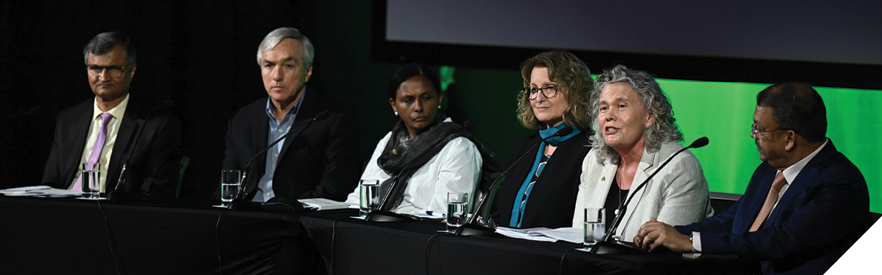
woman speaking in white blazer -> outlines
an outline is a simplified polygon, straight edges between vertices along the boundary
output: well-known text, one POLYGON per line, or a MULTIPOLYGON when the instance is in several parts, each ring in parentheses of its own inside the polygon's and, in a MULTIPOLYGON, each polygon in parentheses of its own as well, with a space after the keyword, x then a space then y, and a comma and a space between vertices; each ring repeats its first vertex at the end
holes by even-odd
POLYGON ((700 221, 714 214, 709 200, 707 183, 700 165, 694 155, 687 151, 678 154, 641 188, 637 188, 666 160, 683 147, 676 142, 683 141, 682 134, 676 126, 671 105, 655 80, 645 72, 629 69, 621 64, 598 76, 594 91, 589 98, 589 111, 593 118, 594 134, 591 138, 593 148, 583 161, 579 188, 573 220, 573 227, 582 227, 584 220, 584 208, 606 208, 607 232, 617 214, 624 205, 632 190, 636 190, 614 233, 624 240, 632 240, 642 224, 653 219, 674 225, 682 225, 700 221))

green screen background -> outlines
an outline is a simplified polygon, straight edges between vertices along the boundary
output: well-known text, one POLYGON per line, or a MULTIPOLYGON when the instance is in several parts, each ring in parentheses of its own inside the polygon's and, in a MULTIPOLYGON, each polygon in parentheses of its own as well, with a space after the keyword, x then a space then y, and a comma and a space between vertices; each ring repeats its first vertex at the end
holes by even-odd
MULTIPOLYGON (((756 94, 771 84, 711 82, 659 79, 658 82, 672 103, 677 122, 684 134, 684 146, 703 136, 707 136, 710 141, 708 146, 691 150, 699 160, 709 183, 710 191, 743 194, 754 170, 761 162, 754 141, 749 135, 755 103, 756 94)), ((823 99, 826 107, 828 124, 827 135, 838 149, 860 169, 868 184, 871 200, 871 212, 882 212, 882 174, 880 170, 879 153, 882 149, 882 132, 879 128, 881 116, 879 111, 882 107, 882 91, 838 88, 815 87, 823 99)))
MULTIPOLYGON (((761 162, 754 140, 749 135, 757 94, 771 83, 749 83, 662 79, 656 79, 672 103, 676 122, 685 136, 682 144, 687 145, 705 135, 710 141, 708 146, 689 150, 699 159, 712 192, 743 194, 754 171, 761 162)), ((536 132, 525 128, 516 119, 517 97, 524 83, 518 71, 441 66, 440 71, 446 71, 446 80, 455 83, 445 92, 444 109, 456 122, 473 117, 478 124, 469 130, 483 143, 493 150, 503 163, 507 163, 510 151, 520 139, 536 132)), ((882 132, 879 128, 882 108, 882 91, 844 88, 814 87, 823 98, 827 111, 828 128, 826 136, 832 140, 837 150, 841 152, 859 168, 868 183, 872 212, 882 212, 882 173, 879 160, 882 149, 882 132)), ((388 130, 383 128, 373 135, 380 137, 388 130)))

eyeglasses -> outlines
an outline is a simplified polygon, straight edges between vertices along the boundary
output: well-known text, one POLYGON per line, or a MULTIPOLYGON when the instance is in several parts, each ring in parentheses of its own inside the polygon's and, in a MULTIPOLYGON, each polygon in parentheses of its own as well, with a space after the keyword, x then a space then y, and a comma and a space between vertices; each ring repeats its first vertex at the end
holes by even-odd
POLYGON ((523 90, 524 93, 529 95, 529 100, 536 100, 540 92, 545 98, 555 98, 558 94, 558 85, 554 84, 546 85, 542 88, 536 87, 525 87, 523 90))
POLYGON ((757 138, 757 136, 761 133, 772 132, 777 131, 792 130, 790 129, 783 128, 779 129, 771 130, 761 131, 758 129, 756 124, 755 123, 751 125, 751 137, 753 138, 757 138))
POLYGON ((126 70, 128 66, 106 66, 90 65, 86 66, 88 72, 90 76, 98 76, 102 74, 106 70, 109 76, 116 78, 120 77, 125 70, 126 70))

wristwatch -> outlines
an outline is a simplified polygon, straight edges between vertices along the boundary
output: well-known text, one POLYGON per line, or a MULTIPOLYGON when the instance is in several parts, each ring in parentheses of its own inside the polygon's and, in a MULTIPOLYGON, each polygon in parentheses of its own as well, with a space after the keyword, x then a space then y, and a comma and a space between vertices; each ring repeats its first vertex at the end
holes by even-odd
POLYGON ((689 240, 692 247, 692 252, 694 253, 698 251, 695 248, 695 247, 693 239, 694 238, 693 236, 694 232, 690 232, 689 236, 689 240))

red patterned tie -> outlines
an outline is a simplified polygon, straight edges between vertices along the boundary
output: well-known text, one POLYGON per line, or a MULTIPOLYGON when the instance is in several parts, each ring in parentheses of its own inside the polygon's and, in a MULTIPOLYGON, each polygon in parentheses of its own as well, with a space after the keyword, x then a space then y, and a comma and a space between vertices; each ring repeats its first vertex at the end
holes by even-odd
POLYGON ((775 179, 759 214, 748 232, 755 232, 761 227, 768 217, 773 207, 778 199, 778 194, 783 186, 787 183, 781 171, 778 171, 775 179))

